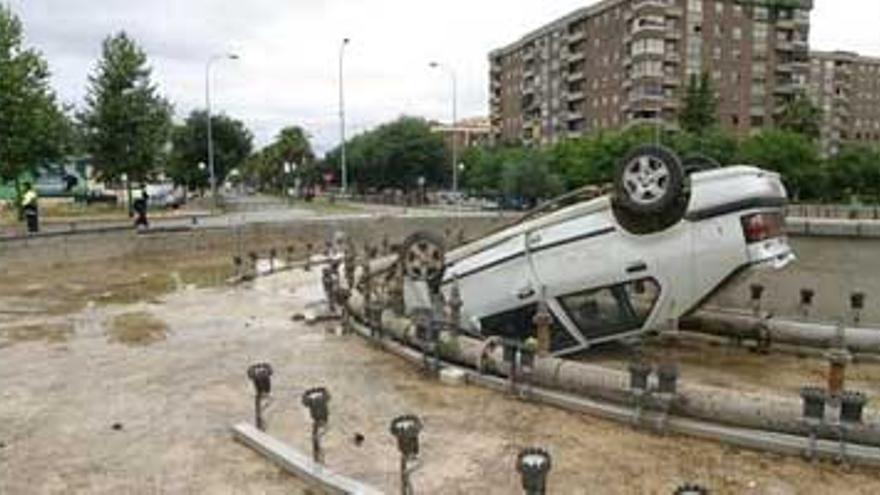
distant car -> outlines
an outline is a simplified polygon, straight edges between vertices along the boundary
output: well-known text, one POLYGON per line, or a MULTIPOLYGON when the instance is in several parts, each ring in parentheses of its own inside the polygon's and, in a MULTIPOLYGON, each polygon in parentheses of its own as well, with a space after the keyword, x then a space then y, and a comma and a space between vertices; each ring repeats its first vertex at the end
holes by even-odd
POLYGON ((795 258, 785 236, 783 210, 788 197, 778 174, 750 166, 737 166, 708 170, 695 170, 689 175, 677 156, 663 148, 650 145, 633 151, 618 167, 612 194, 597 197, 595 188, 578 191, 553 201, 512 226, 442 255, 441 241, 424 232, 413 235, 403 245, 403 263, 407 274, 447 292, 456 280, 464 302, 462 309, 465 329, 479 336, 499 335, 522 340, 533 335, 532 317, 543 297, 554 319, 551 349, 557 355, 574 353, 600 343, 631 337, 660 327, 692 311, 739 272, 756 267, 782 268, 795 258))
POLYGON ((146 188, 149 197, 148 206, 154 208, 177 208, 186 204, 186 196, 184 191, 169 184, 148 184, 146 188))

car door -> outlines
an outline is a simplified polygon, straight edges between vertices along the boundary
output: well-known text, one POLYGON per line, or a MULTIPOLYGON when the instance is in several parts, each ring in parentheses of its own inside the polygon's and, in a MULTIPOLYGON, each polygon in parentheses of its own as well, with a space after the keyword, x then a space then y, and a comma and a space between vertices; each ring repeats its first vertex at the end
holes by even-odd
POLYGON ((606 214, 586 214, 536 228, 527 233, 527 247, 533 282, 540 292, 545 292, 550 309, 578 347, 583 348, 588 344, 588 337, 584 336, 571 316, 560 303, 560 296, 583 291, 588 288, 608 285, 614 281, 614 267, 618 264, 617 255, 614 245, 615 229, 606 214))
POLYGON ((471 320, 467 322, 472 328, 481 329, 480 322, 486 317, 510 311, 526 305, 535 300, 536 292, 527 259, 524 242, 525 236, 521 233, 517 233, 487 246, 479 251, 460 260, 447 270, 449 280, 457 279, 464 304, 463 313, 471 320))

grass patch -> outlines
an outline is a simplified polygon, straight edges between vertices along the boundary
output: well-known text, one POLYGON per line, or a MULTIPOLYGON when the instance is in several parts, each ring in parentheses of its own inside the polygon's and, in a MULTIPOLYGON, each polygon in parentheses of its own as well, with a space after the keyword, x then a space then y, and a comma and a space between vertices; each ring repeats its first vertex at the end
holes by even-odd
POLYGON ((329 199, 324 197, 319 197, 310 202, 306 202, 302 200, 297 201, 292 205, 297 208, 311 211, 318 214, 343 214, 358 213, 362 211, 360 207, 349 203, 338 201, 331 203, 329 199))
POLYGON ((160 296, 172 292, 175 288, 174 281, 170 275, 162 273, 150 273, 142 275, 134 280, 120 282, 109 285, 104 292, 99 295, 97 302, 101 304, 131 304, 142 301, 149 301, 154 300, 160 296))
POLYGON ((74 334, 74 330, 72 325, 68 323, 51 323, 53 324, 33 325, 24 325, 0 329, 0 336, 4 340, 0 343, 0 347, 7 347, 17 343, 28 342, 63 343, 69 341, 74 334))
POLYGON ((129 346, 147 346, 166 339, 169 328, 165 322, 146 312, 136 312, 118 315, 112 319, 107 330, 108 342, 113 343, 118 343, 129 346))

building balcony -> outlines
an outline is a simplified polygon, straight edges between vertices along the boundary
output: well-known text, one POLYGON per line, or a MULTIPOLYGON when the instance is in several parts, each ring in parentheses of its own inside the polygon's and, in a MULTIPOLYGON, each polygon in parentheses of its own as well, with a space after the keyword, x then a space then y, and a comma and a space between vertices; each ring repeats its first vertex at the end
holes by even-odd
POLYGON ((625 42, 633 41, 633 39, 652 38, 650 37, 659 38, 665 38, 667 27, 664 25, 657 25, 647 24, 640 26, 634 26, 625 38, 625 42))
POLYGON ((585 59, 585 53, 581 49, 577 51, 569 51, 564 57, 565 61, 570 63, 579 61, 585 59))
POLYGON ((665 0, 633 0, 631 8, 633 13, 639 13, 654 9, 658 9, 664 13, 670 7, 674 5, 673 1, 665 0))
POLYGON ((676 75, 666 75, 663 79, 663 85, 666 87, 677 87, 681 86, 682 82, 680 77, 676 75))
POLYGON ((585 73, 581 70, 578 71, 570 73, 566 76, 566 81, 569 82, 574 82, 582 80, 586 79, 585 78, 585 73))
POLYGON ((684 9, 678 5, 672 5, 667 8, 666 13, 666 17, 678 18, 683 17, 684 13, 684 9))
POLYGON ((780 18, 776 20, 776 28, 784 30, 794 30, 797 26, 794 19, 784 19, 780 18))
POLYGON ((682 58, 680 54, 676 51, 669 51, 671 52, 666 52, 664 55, 664 61, 672 63, 681 63, 682 58))
POLYGON ((576 31, 567 33, 567 41, 570 43, 575 43, 582 40, 586 38, 586 32, 581 29, 576 31))
POLYGON ((566 99, 569 101, 576 101, 581 100, 585 98, 585 93, 582 91, 571 91, 566 93, 566 99))
POLYGON ((566 115, 566 120, 569 121, 575 121, 584 119, 583 113, 581 112, 577 112, 569 111, 566 115))
POLYGON ((677 41, 682 39, 682 33, 680 29, 672 28, 666 28, 664 32, 664 38, 667 40, 673 40, 677 41))

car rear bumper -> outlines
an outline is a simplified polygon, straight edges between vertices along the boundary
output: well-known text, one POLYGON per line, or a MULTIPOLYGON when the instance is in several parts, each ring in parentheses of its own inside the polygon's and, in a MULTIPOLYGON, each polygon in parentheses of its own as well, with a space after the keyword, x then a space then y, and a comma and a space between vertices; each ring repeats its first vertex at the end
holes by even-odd
POLYGON ((747 246, 747 252, 749 261, 754 268, 761 269, 771 269, 776 270, 781 269, 797 259, 786 237, 777 237, 752 244, 747 246))

